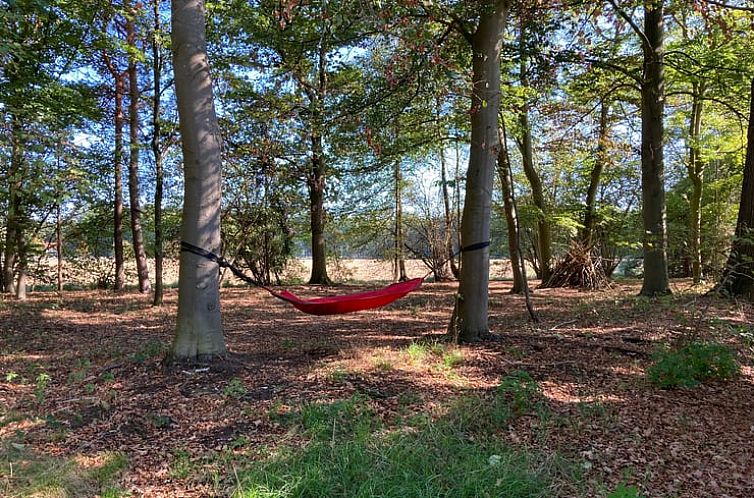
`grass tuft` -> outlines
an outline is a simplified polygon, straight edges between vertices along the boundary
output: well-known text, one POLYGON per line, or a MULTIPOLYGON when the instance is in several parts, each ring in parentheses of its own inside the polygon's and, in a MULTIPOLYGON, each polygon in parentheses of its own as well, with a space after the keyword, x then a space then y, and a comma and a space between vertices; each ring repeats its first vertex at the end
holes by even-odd
POLYGON ((232 496, 240 498, 337 497, 347 498, 478 497, 492 496, 519 497, 552 497, 554 467, 533 453, 514 451, 491 434, 461 425, 460 412, 468 413, 469 408, 478 406, 478 400, 455 404, 446 417, 436 420, 426 417, 417 417, 401 428, 387 431, 365 397, 356 397, 327 404, 309 404, 289 414, 284 422, 299 429, 311 439, 305 446, 286 446, 264 460, 244 462, 231 477, 236 486, 232 496))
POLYGON ((694 342, 678 350, 663 349, 654 355, 654 363, 647 369, 647 375, 651 383, 661 388, 686 387, 693 387, 707 380, 724 380, 736 377, 740 372, 740 367, 736 361, 735 351, 726 345, 707 342, 694 342))

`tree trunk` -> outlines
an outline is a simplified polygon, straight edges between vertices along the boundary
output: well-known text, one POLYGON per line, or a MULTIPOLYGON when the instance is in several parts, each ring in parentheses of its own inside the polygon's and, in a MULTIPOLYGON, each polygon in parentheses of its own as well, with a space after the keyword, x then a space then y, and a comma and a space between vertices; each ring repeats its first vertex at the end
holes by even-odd
POLYGON ((590 175, 590 181, 587 192, 584 211, 582 232, 580 237, 585 247, 591 250, 594 243, 594 239, 596 203, 597 194, 605 165, 608 161, 607 150, 607 145, 609 129, 608 124, 609 104, 603 100, 601 107, 597 147, 595 155, 595 162, 590 175))
POLYGON ((63 248, 62 239, 62 229, 61 208, 59 200, 56 204, 56 238, 57 268, 57 290, 59 293, 63 291, 63 263, 62 246, 63 248))
POLYGON ((717 290, 725 295, 741 297, 754 302, 754 80, 752 78, 750 100, 750 110, 747 137, 747 148, 743 176, 741 196, 735 234, 727 264, 717 290))
MULTIPOLYGON (((519 122, 521 129, 521 138, 517 141, 522 156, 523 168, 532 189, 532 199, 535 206, 538 210, 537 219, 538 239, 538 248, 536 252, 539 257, 539 276, 543 282, 549 279, 551 274, 552 244, 552 238, 548 215, 548 208, 544 193, 541 179, 534 164, 531 128, 529 120, 529 106, 527 101, 523 106, 519 116, 519 122)), ((520 53, 521 57, 520 68, 520 78, 522 87, 527 87, 529 83, 527 73, 527 67, 525 43, 525 21, 522 15, 520 30, 520 53)))
MULTIPOLYGON (((181 236, 184 241, 219 254, 221 243, 220 228, 221 178, 221 141, 213 99, 212 84, 205 40, 205 10, 203 0, 172 0, 172 45, 176 95, 183 151, 185 186, 181 236)), ((189 252, 182 252, 180 257, 178 310, 176 334, 172 348, 172 359, 179 361, 206 361, 225 356, 226 350, 222 327, 217 263, 189 252)))
MULTIPOLYGON (((441 184, 443 200, 445 228, 445 238, 446 252, 451 274, 457 279, 459 275, 459 269, 456 264, 455 259, 455 254, 453 248, 453 226, 450 199, 448 190, 447 171, 445 152, 445 144, 441 137, 438 137, 440 145, 439 152, 441 171, 441 184)), ((439 97, 437 99, 437 121, 439 127, 440 119, 440 109, 441 103, 439 97)))
POLYGON ((330 285, 331 281, 327 275, 326 254, 326 248, 324 234, 325 217, 324 202, 325 179, 326 179, 321 135, 314 133, 311 138, 312 150, 312 168, 309 175, 308 183, 310 198, 310 221, 312 244, 312 269, 309 284, 330 285))
POLYGON ((507 146, 507 136, 504 121, 499 129, 500 139, 500 149, 498 154, 497 169, 498 176, 500 180, 508 235, 508 246, 512 272, 513 274, 513 286, 510 292, 513 294, 519 294, 523 292, 525 283, 523 277, 521 259, 518 244, 519 237, 518 232, 517 212, 513 197, 513 182, 511 169, 509 152, 507 146))
POLYGON ((164 176, 161 143, 161 127, 160 123, 162 55, 160 39, 162 31, 160 17, 160 0, 153 0, 154 30, 152 44, 154 93, 152 115, 152 123, 153 131, 151 146, 154 157, 156 177, 154 200, 155 246, 155 281, 153 301, 153 306, 160 306, 163 302, 163 242, 162 219, 162 208, 164 176))
POLYGON ((16 236, 16 242, 15 246, 17 250, 17 272, 15 291, 15 297, 22 301, 27 299, 27 281, 28 259, 28 247, 25 235, 25 230, 28 220, 24 214, 19 211, 16 213, 17 223, 17 228, 15 232, 16 236))
MULTIPOLYGON (((462 245, 467 246, 490 241, 491 196, 496 162, 500 145, 498 134, 498 113, 500 105, 500 53, 509 3, 504 0, 483 2, 478 28, 471 38, 473 57, 471 120, 471 140, 469 166, 467 171, 466 188, 462 222, 462 245)), ((451 335, 457 342, 476 342, 489 334, 488 315, 489 246, 481 249, 463 252, 459 286, 454 313, 449 329, 451 335)))
POLYGON ((663 18, 664 14, 663 1, 656 0, 652 3, 646 3, 644 7, 644 33, 647 41, 642 43, 644 58, 641 92, 642 138, 641 162, 642 168, 642 204, 644 267, 643 285, 640 294, 647 296, 670 294, 667 261, 666 207, 665 202, 663 146, 664 126, 664 79, 663 18))
POLYGON ((394 280, 399 281, 404 281, 408 280, 406 271, 405 258, 403 248, 404 242, 402 224, 402 179, 401 166, 398 160, 394 166, 394 193, 395 209, 394 242, 394 280))
POLYGON ((704 84, 694 83, 692 107, 689 132, 689 155, 688 172, 692 187, 692 191, 689 200, 690 248, 691 270, 694 285, 702 282, 701 237, 701 201, 703 193, 704 173, 704 166, 700 157, 700 140, 703 105, 704 84))
POLYGON ((14 280, 19 254, 21 249, 17 244, 22 227, 20 222, 22 178, 23 174, 22 169, 22 147, 20 143, 20 126, 15 115, 11 115, 11 152, 10 165, 8 173, 8 210, 6 218, 6 237, 4 251, 3 281, 5 286, 4 291, 8 293, 14 293, 14 280))
POLYGON ((327 15, 326 10, 328 4, 322 3, 322 27, 323 33, 320 37, 318 52, 317 81, 315 90, 309 90, 310 105, 312 106, 314 115, 314 123, 311 135, 311 145, 312 149, 311 170, 308 178, 310 197, 311 232, 312 242, 312 270, 308 284, 315 284, 328 285, 332 283, 327 273, 326 258, 326 248, 324 235, 325 215, 324 204, 326 173, 326 167, 323 147, 324 107, 328 84, 327 69, 326 28, 325 24, 327 15))
MULTIPOLYGON (((138 176, 139 164, 139 118, 138 111, 140 92, 138 86, 138 74, 135 55, 133 51, 137 50, 136 43, 135 23, 133 17, 129 17, 126 24, 127 42, 130 48, 128 65, 129 87, 129 117, 130 139, 130 152, 128 172, 129 196, 133 244, 136 260, 139 291, 143 293, 149 292, 151 288, 143 235, 139 195, 139 180, 138 176)), ((135 11, 131 11, 131 16, 135 15, 135 11)), ((128 3, 125 8, 131 8, 128 3)))
POLYGON ((115 98, 114 163, 114 248, 115 265, 114 288, 117 292, 123 290, 125 283, 125 266, 123 239, 123 198, 122 169, 124 153, 123 148, 123 132, 124 122, 123 101, 125 93, 125 75, 116 70, 112 72, 115 79, 115 98))

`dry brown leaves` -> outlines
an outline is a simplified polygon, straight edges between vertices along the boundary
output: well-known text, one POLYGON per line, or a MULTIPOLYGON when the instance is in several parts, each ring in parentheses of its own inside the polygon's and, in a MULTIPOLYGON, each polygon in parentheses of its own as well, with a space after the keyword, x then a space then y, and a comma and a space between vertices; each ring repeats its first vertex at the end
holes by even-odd
MULTIPOLYGON (((61 300, 52 295, 35 294, 28 303, 1 302, 0 313, 1 366, 0 407, 4 412, 36 416, 0 425, 0 438, 8 440, 21 429, 36 452, 90 458, 109 450, 125 452, 130 462, 123 484, 136 496, 206 496, 223 493, 208 479, 175 472, 179 458, 201 465, 202 457, 220 452, 257 451, 293 437, 270 416, 304 401, 338 399, 362 392, 388 421, 409 398, 411 409, 422 411, 463 394, 487 390, 513 370, 526 370, 542 385, 550 417, 521 416, 502 436, 514 444, 562 454, 582 466, 589 495, 596 495, 622 481, 638 485, 650 496, 754 496, 754 376, 751 350, 726 331, 752 326, 752 306, 715 300, 703 303, 681 283, 676 284, 676 297, 658 302, 634 298, 638 285, 621 285, 600 294, 550 288, 534 292, 534 301, 544 321, 535 327, 527 321, 522 297, 507 295, 509 283, 492 283, 490 326, 497 339, 462 348, 463 362, 448 371, 430 362, 411 362, 404 350, 413 340, 441 338, 450 314, 454 284, 430 284, 387 309, 334 317, 313 317, 300 314, 256 289, 224 289, 222 294, 227 342, 232 353, 225 369, 164 371, 159 360, 173 336, 176 292, 169 292, 164 308, 151 308, 145 295, 101 293, 69 293, 61 300), (690 333, 703 338, 714 335, 738 347, 745 373, 739 380, 686 390, 662 391, 648 385, 643 375, 655 348, 690 333), (34 382, 41 371, 49 375, 49 384, 40 392, 34 382)), ((222 479, 233 479, 224 468, 214 469, 222 479)), ((309 296, 315 291, 301 287, 294 291, 309 296)))

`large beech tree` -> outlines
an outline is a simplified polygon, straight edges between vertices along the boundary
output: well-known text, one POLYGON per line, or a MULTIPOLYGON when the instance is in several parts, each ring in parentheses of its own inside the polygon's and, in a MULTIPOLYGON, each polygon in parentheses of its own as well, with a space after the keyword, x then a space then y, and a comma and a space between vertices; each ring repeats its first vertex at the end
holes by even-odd
POLYGON ((641 182, 643 235, 644 271, 643 284, 640 294, 647 296, 670 294, 667 258, 667 242, 663 137, 664 139, 664 113, 665 91, 664 62, 664 0, 652 0, 644 3, 644 25, 642 29, 627 12, 618 7, 615 0, 609 0, 619 15, 629 24, 641 41, 643 57, 643 66, 642 75, 638 79, 641 91, 641 117, 642 125, 641 164, 642 178, 641 182))
MULTIPOLYGON (((478 25, 473 33, 464 32, 472 47, 472 65, 471 138, 469 165, 466 180, 466 192, 462 217, 461 240, 464 247, 490 241, 491 197, 500 143, 498 135, 498 113, 500 105, 500 53, 509 5, 507 0, 481 2, 478 25)), ((455 309, 449 331, 458 342, 476 342, 489 333, 488 318, 489 247, 463 252, 459 286, 455 309)))
MULTIPOLYGON (((181 235, 183 241, 216 253, 220 253, 221 141, 213 97, 212 83, 205 41, 205 8, 203 0, 172 0, 172 44, 176 94, 184 164, 185 187, 181 235)), ((189 252, 182 252, 180 257, 178 313, 176 334, 172 349, 172 356, 174 361, 208 361, 226 354, 220 310, 218 263, 189 252)))

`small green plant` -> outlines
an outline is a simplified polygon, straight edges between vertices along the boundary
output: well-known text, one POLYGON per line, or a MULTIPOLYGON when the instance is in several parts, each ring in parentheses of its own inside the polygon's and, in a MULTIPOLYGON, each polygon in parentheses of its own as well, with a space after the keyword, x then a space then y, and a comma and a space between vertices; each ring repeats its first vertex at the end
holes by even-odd
POLYGON ((463 362, 464 358, 463 354, 461 350, 453 350, 447 352, 443 354, 442 359, 443 367, 447 369, 452 369, 463 362))
POLYGON ((130 356, 132 360, 137 363, 143 363, 152 358, 162 354, 164 350, 163 344, 157 341, 149 341, 141 348, 130 356))
POLYGON ((372 363, 376 369, 381 371, 386 372, 394 370, 394 366, 390 360, 381 354, 376 356, 372 359, 372 363))
POLYGON ((170 475, 175 478, 180 479, 186 479, 192 474, 193 467, 189 453, 184 450, 177 450, 174 454, 174 459, 170 466, 170 475))
POLYGON ((44 402, 45 398, 46 391, 51 379, 50 375, 44 372, 38 374, 36 380, 35 385, 34 394, 36 401, 40 404, 44 402))
POLYGON ((336 367, 335 369, 329 372, 327 376, 330 381, 336 384, 342 384, 347 381, 350 375, 349 371, 344 369, 341 367, 336 367))
POLYGON ((510 399, 510 404, 514 413, 519 415, 529 411, 537 406, 541 401, 541 389, 539 385, 531 376, 528 372, 521 370, 513 372, 502 379, 497 389, 499 394, 510 399))
POLYGON ((5 381, 8 383, 13 383, 16 379, 21 378, 19 374, 13 371, 11 371, 7 373, 5 377, 5 381))
POLYGON ((657 352, 654 356, 654 363, 647 369, 647 375, 651 383, 661 388, 684 387, 693 387, 704 381, 712 379, 723 380, 733 378, 740 373, 740 367, 736 361, 735 351, 723 344, 704 342, 693 342, 678 350, 664 349, 657 352))
POLYGON ((246 395, 248 391, 242 380, 237 378, 234 378, 229 381, 228 385, 224 388, 223 393, 226 396, 231 397, 236 399, 240 399, 246 395))
POLYGON ((423 362, 429 354, 429 349, 426 344, 416 342, 412 342, 406 349, 406 353, 413 364, 419 364, 423 362))
POLYGON ((636 486, 627 486, 623 483, 620 483, 614 491, 608 494, 606 498, 643 498, 636 486))
POLYGON ((295 348, 297 344, 295 340, 289 339, 283 339, 280 344, 281 348, 284 350, 290 350, 295 348))

